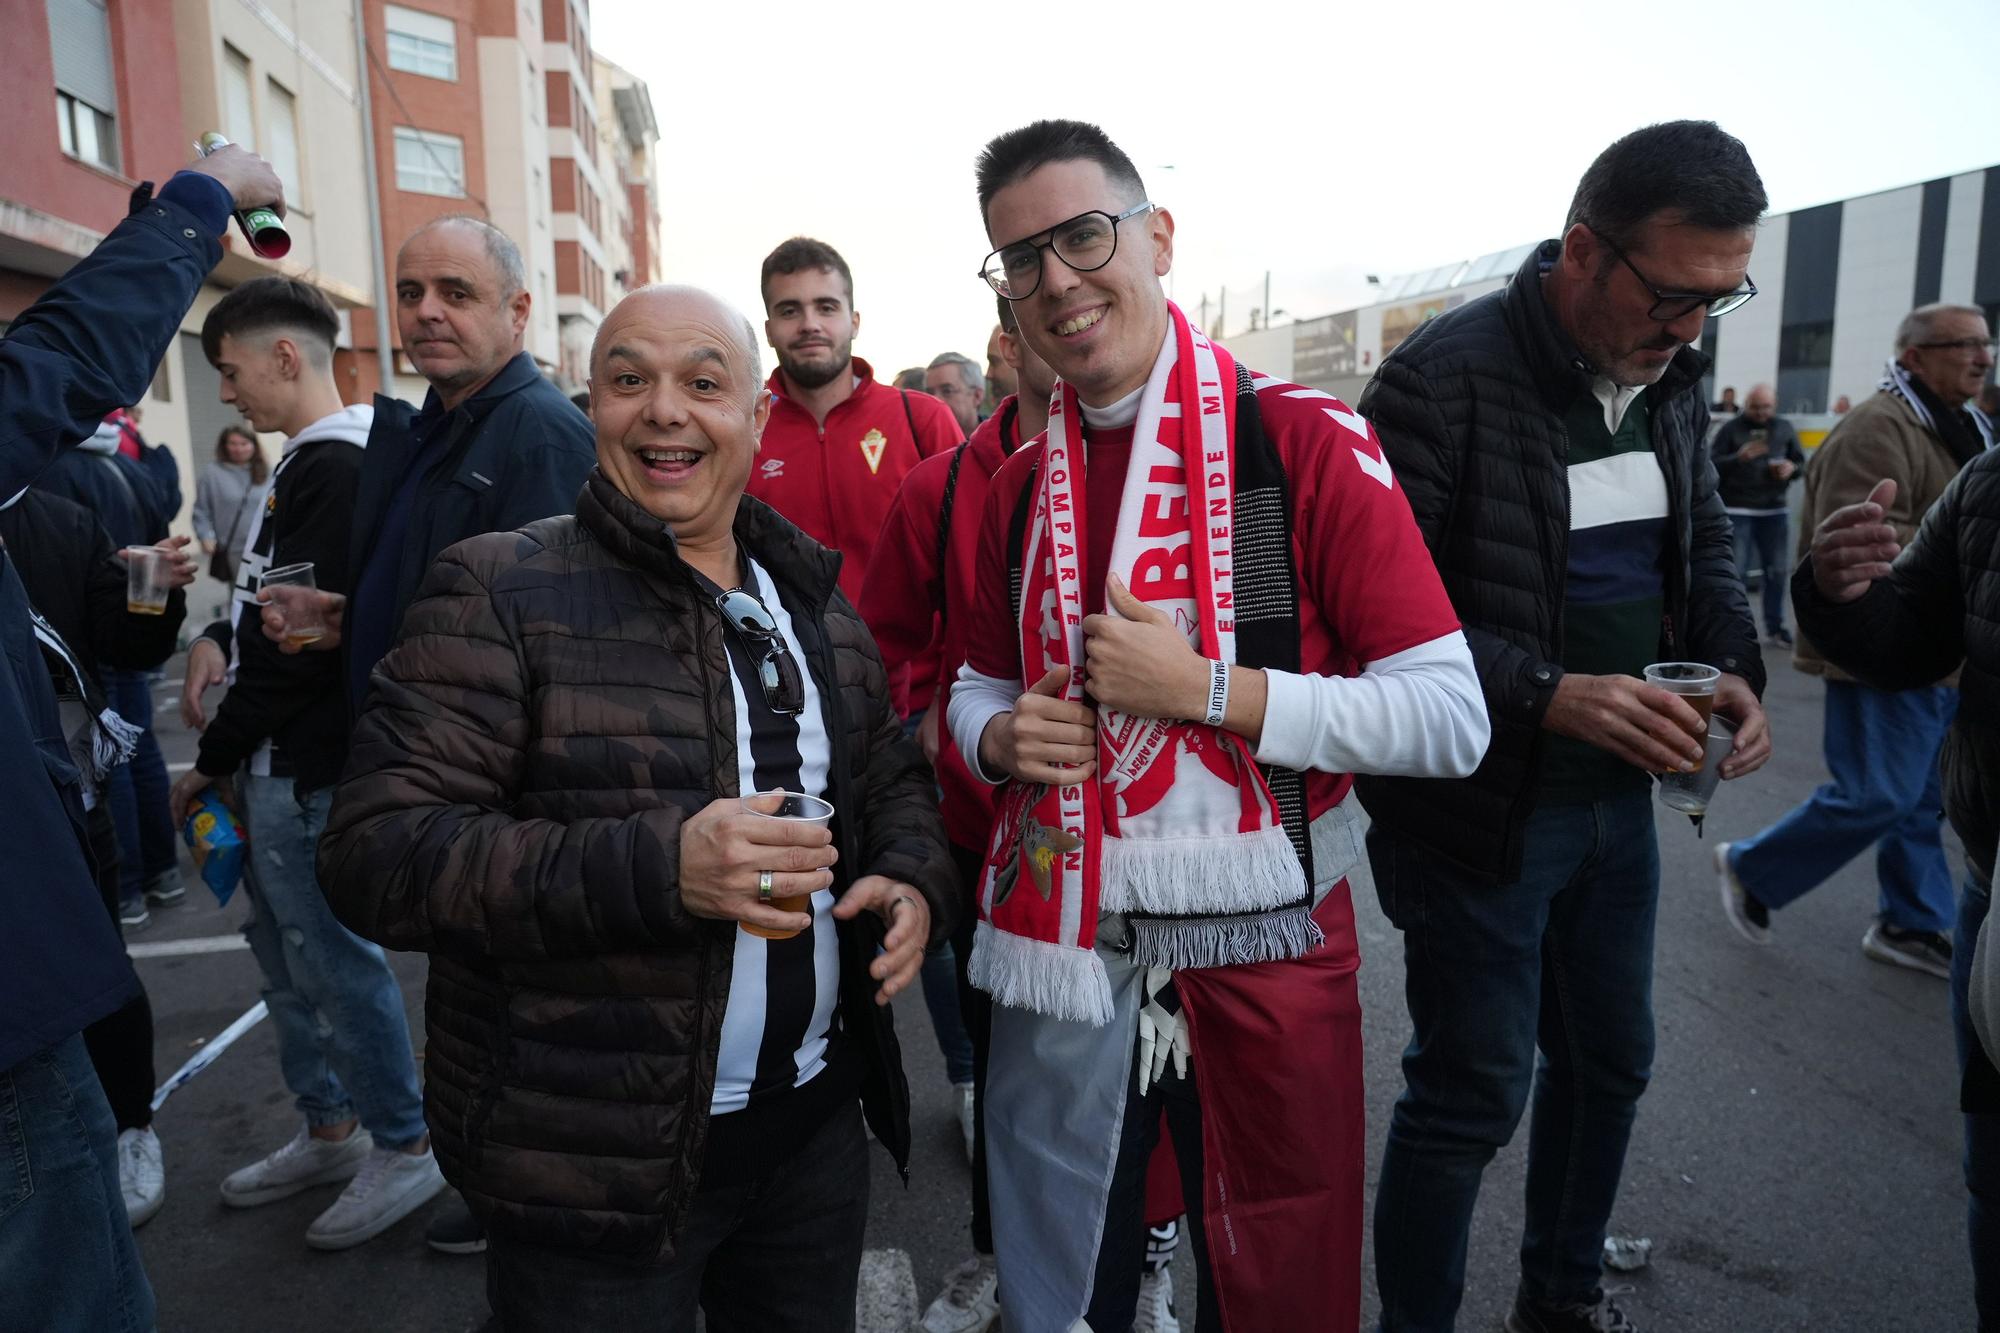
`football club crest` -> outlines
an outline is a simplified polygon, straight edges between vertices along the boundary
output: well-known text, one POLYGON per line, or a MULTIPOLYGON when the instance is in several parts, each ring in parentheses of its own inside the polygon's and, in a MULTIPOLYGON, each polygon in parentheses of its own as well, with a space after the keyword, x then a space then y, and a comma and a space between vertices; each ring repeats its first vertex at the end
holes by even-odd
POLYGON ((860 449, 872 475, 877 474, 887 443, 885 435, 878 429, 871 429, 860 440, 860 449))

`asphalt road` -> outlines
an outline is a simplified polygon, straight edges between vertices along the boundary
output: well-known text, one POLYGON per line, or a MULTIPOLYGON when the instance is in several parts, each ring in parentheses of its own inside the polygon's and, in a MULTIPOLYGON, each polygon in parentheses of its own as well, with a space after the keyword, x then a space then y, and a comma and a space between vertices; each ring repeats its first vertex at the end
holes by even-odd
MULTIPOLYGON (((1775 819, 1820 781, 1820 686, 1778 663, 1770 693, 1778 755, 1764 772, 1724 789, 1701 842, 1683 817, 1659 811, 1663 872, 1656 993, 1660 1041, 1653 1084, 1642 1106, 1614 1228, 1654 1241, 1651 1268, 1613 1281, 1645 1330, 1876 1332, 1973 1328, 1946 985, 1865 960, 1857 946, 1874 908, 1873 868, 1865 858, 1776 918, 1777 943, 1763 951, 1739 942, 1720 917, 1708 855, 1716 839, 1744 835, 1775 819)), ((139 1233, 165 1331, 472 1330, 484 1317, 482 1261, 433 1255, 421 1244, 426 1209, 364 1247, 332 1255, 307 1250, 302 1233, 335 1194, 330 1187, 249 1212, 222 1208, 216 1192, 223 1175, 284 1142, 297 1126, 265 1022, 169 1100, 157 1120, 167 1160, 167 1204, 139 1233)), ((897 1003, 916 1108, 916 1149, 907 1190, 879 1151, 868 1236, 874 1309, 892 1311, 930 1298, 965 1252, 969 1178, 929 1022, 914 989, 897 1003)), ((227 945, 244 912, 240 899, 221 909, 197 886, 184 907, 158 912, 131 944, 222 938, 221 951, 140 959, 138 967, 153 997, 161 1079, 260 997, 252 955, 227 945)), ((1362 942, 1371 1164, 1401 1079, 1396 1059, 1406 1039, 1399 938, 1381 916, 1368 883, 1354 886, 1362 942)), ((1462 1329, 1498 1330, 1514 1287, 1524 1152, 1517 1143, 1493 1164, 1475 1221, 1462 1329)), ((178 682, 159 688, 157 723, 170 764, 188 763, 194 744, 175 716, 178 682)), ((424 960, 396 957, 420 1041, 424 960)))

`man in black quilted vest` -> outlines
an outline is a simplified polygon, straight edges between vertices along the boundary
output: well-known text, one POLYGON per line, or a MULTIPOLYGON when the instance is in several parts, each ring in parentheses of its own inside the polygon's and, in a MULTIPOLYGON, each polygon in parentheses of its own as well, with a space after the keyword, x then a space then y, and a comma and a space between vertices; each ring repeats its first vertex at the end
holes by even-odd
POLYGON ((1722 672, 1713 710, 1738 726, 1722 777, 1742 777, 1769 757, 1758 640, 1732 556, 1730 528, 1704 445, 1710 413, 1698 390, 1708 360, 1692 347, 1705 324, 1756 294, 1747 269, 1767 196, 1743 144, 1706 121, 1640 128, 1607 148, 1582 176, 1561 237, 1541 244, 1506 288, 1433 319, 1392 352, 1362 398, 1467 631, 1493 724, 1492 744, 1478 771, 1463 780, 1361 779, 1360 792, 1373 820, 1368 847, 1384 911, 1404 934, 1413 1037, 1403 1059, 1407 1085, 1392 1118, 1375 1209, 1376 1264, 1384 1330, 1451 1330, 1463 1293, 1468 1231, 1485 1164, 1511 1138, 1534 1088, 1520 1287, 1506 1327, 1519 1333, 1633 1329, 1599 1286, 1599 1255, 1654 1044, 1650 996, 1659 867, 1650 775, 1699 763, 1704 720, 1682 700, 1642 682, 1645 665, 1670 659, 1707 663, 1722 672))

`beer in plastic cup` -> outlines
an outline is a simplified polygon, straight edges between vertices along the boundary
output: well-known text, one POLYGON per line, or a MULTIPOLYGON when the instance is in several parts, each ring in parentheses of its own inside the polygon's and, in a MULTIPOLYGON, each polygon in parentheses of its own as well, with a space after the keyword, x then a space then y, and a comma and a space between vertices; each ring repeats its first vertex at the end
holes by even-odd
POLYGON ((1720 781, 1719 765, 1730 753, 1735 740, 1736 724, 1724 717, 1713 716, 1708 719, 1704 759, 1698 768, 1690 772, 1674 772, 1661 775, 1658 792, 1659 801, 1669 808, 1693 817, 1704 816, 1720 781))
POLYGON ((164 614, 170 590, 167 580, 173 551, 155 546, 127 547, 128 594, 127 609, 131 614, 160 615, 164 614))
MULTIPOLYGON (((826 827, 834 814, 834 806, 819 797, 778 789, 771 791, 755 793, 757 797, 777 796, 781 798, 776 811, 767 812, 746 806, 749 812, 760 817, 792 823, 803 823, 826 827)), ((811 915, 811 895, 773 896, 768 905, 781 911, 811 915)), ((774 930, 744 922, 741 929, 761 938, 776 940, 791 939, 802 932, 774 930)))
MULTIPOLYGON (((315 642, 324 637, 325 628, 316 600, 309 599, 286 608, 286 642, 301 646, 315 642)), ((303 562, 267 571, 260 577, 260 590, 281 586, 294 586, 316 591, 316 582, 313 562, 303 562)))
POLYGON ((1720 673, 1718 669, 1702 663, 1673 662, 1648 665, 1643 669, 1646 683, 1680 696, 1697 711, 1705 724, 1710 717, 1720 673))

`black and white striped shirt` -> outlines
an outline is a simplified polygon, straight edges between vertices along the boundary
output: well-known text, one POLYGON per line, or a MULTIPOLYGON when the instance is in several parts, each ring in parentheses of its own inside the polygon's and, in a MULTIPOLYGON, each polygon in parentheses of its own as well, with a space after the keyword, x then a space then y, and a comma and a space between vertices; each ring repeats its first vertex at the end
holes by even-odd
MULTIPOLYGON (((826 1069, 831 1042, 836 1039, 839 962, 832 893, 823 889, 812 896, 813 928, 787 940, 766 940, 739 927, 735 935, 733 971, 722 1028, 711 1114, 721 1116, 753 1107, 787 1090, 802 1087, 826 1069)), ((745 795, 781 788, 824 798, 828 794, 831 753, 822 700, 787 609, 770 577, 746 555, 744 588, 761 599, 800 666, 806 706, 796 718, 772 711, 757 677, 759 650, 725 629, 732 679, 740 791, 745 795)))

